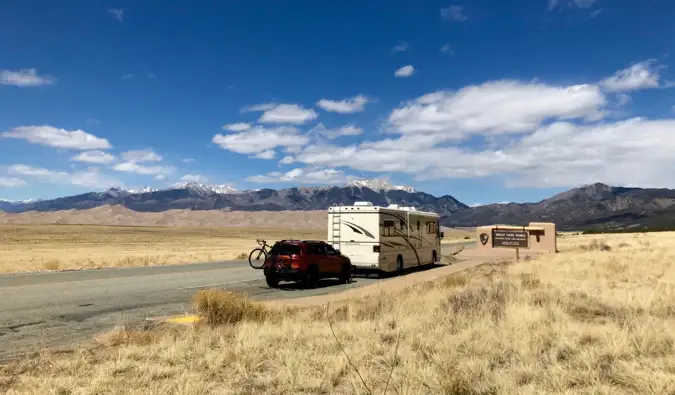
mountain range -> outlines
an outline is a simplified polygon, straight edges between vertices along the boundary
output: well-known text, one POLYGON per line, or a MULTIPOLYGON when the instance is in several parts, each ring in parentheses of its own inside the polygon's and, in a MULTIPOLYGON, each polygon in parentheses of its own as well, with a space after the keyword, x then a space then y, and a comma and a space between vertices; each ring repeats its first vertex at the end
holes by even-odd
POLYGON ((414 207, 419 210, 440 213, 442 225, 454 227, 470 227, 487 224, 525 224, 536 221, 555 222, 560 230, 648 228, 671 227, 675 222, 675 190, 615 187, 599 183, 572 189, 536 203, 508 203, 470 207, 449 195, 438 197, 404 186, 396 186, 382 180, 360 179, 340 186, 302 187, 279 189, 237 190, 226 185, 209 185, 197 183, 188 183, 164 189, 145 188, 138 190, 129 190, 117 188, 48 200, 38 200, 14 202, 0 201, 0 210, 11 213, 34 211, 82 210, 108 205, 119 205, 135 211, 146 212, 158 212, 175 209, 237 211, 323 210, 332 205, 348 205, 358 201, 369 201, 376 205, 385 206, 391 204, 414 207))

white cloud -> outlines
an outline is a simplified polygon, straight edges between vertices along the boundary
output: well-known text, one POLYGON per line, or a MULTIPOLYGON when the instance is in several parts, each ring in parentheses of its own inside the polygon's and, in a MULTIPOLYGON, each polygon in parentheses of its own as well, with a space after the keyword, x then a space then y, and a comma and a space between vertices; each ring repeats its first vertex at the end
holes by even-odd
MULTIPOLYGON (((569 5, 571 6, 575 6, 579 8, 586 9, 591 7, 595 4, 596 4, 598 0, 569 0, 569 5)), ((549 11, 554 9, 555 8, 560 4, 559 0, 548 0, 547 8, 549 11)))
POLYGON ((276 154, 276 153, 273 149, 269 149, 264 151, 263 151, 253 156, 256 158, 261 159, 263 159, 270 160, 275 158, 276 154))
POLYGON ((234 132, 239 132, 247 130, 251 128, 251 125, 248 123, 241 122, 239 123, 227 124, 223 126, 222 127, 223 130, 226 130, 234 132))
POLYGON ((106 12, 107 12, 113 16, 113 17, 119 21, 123 21, 124 15, 124 9, 108 8, 106 8, 106 12))
POLYGON ((259 175, 248 177, 247 181, 259 183, 287 183, 310 184, 333 184, 346 182, 350 177, 345 176, 344 171, 328 168, 318 168, 309 169, 297 168, 284 173, 278 172, 272 172, 265 175, 259 175))
POLYGON ((69 174, 65 172, 56 172, 43 168, 35 167, 28 165, 20 164, 16 164, 9 167, 8 172, 11 174, 39 177, 60 176, 66 176, 69 174))
POLYGON ((180 178, 181 181, 188 182, 208 183, 208 178, 204 176, 201 175, 187 174, 180 178))
MULTIPOLYGON (((624 93, 612 95, 611 106, 603 90, 597 85, 556 86, 543 83, 503 80, 488 82, 454 91, 432 92, 405 103, 391 112, 383 129, 393 137, 343 146, 319 140, 305 147, 293 156, 293 161, 314 168, 341 168, 382 173, 406 173, 419 180, 496 177, 511 186, 544 187, 571 187, 598 182, 624 186, 675 187, 675 174, 671 170, 675 165, 675 140, 670 137, 675 131, 675 119, 651 120, 640 118, 612 121, 604 119, 613 106, 628 104, 629 96, 624 93), (456 144, 472 136, 478 138, 469 146, 456 144)), ((255 176, 257 182, 279 182, 304 181, 308 169, 300 167, 291 172, 255 176)))
POLYGON ((534 187, 572 187, 590 183, 603 182, 614 185, 653 187, 675 186, 675 176, 670 169, 675 168, 675 141, 670 138, 675 128, 675 120, 659 120, 653 121, 637 118, 614 123, 602 123, 591 125, 578 125, 562 121, 540 127, 507 146, 473 151, 465 148, 423 144, 413 145, 416 138, 404 136, 398 140, 386 140, 345 147, 333 146, 310 146, 297 156, 297 161, 314 166, 348 167, 359 171, 392 172, 409 173, 419 180, 497 176, 508 181, 508 185, 534 187))
POLYGON ((655 88, 659 87, 660 74, 659 72, 660 66, 656 65, 655 58, 633 64, 626 68, 617 72, 612 76, 604 79, 600 82, 600 86, 606 90, 612 92, 618 92, 633 91, 642 89, 655 88))
POLYGON ((167 178, 165 174, 158 174, 153 177, 154 180, 161 181, 165 180, 167 178))
POLYGON ((186 158, 182 159, 182 162, 185 163, 191 163, 196 162, 196 159, 190 158, 186 158))
POLYGON ((144 149, 142 150, 132 150, 124 152, 121 155, 124 160, 128 162, 136 163, 145 162, 156 162, 160 161, 164 158, 155 152, 151 149, 144 149))
POLYGON ((21 87, 33 87, 53 84, 57 81, 55 78, 47 76, 39 76, 36 68, 29 68, 25 69, 21 69, 18 71, 4 70, 0 70, 0 84, 21 87))
POLYGON ((448 20, 452 20, 462 22, 468 19, 464 13, 463 7, 454 5, 441 9, 440 12, 441 18, 448 20))
POLYGON ((454 54, 454 52, 451 45, 447 44, 444 44, 440 49, 441 52, 449 54, 454 54))
POLYGON ((88 125, 96 125, 101 124, 101 121, 93 118, 90 118, 85 121, 88 125))
POLYGON ((306 109, 300 105, 292 104, 279 104, 274 107, 264 111, 264 112, 258 120, 261 123, 279 123, 300 124, 304 124, 317 118, 318 114, 312 109, 306 109))
POLYGON ((409 48, 408 42, 402 41, 393 47, 391 51, 394 52, 404 52, 408 50, 409 48))
POLYGON ((573 0, 573 2, 577 7, 582 8, 589 8, 594 5, 597 1, 598 0, 573 0))
POLYGON ((84 150, 97 149, 106 149, 111 148, 108 140, 94 136, 81 130, 69 131, 46 125, 41 126, 19 126, 1 134, 1 136, 8 138, 23 139, 31 143, 44 145, 59 148, 84 150))
POLYGON ((394 72, 395 77, 409 77, 413 75, 415 71, 415 70, 414 66, 410 65, 406 65, 398 69, 394 72))
POLYGON ((284 147, 288 151, 293 151, 299 149, 310 141, 307 137, 300 134, 297 128, 290 126, 281 126, 272 128, 268 128, 261 126, 255 126, 248 130, 240 133, 223 135, 218 133, 213 137, 212 142, 227 150, 242 154, 256 154, 279 147, 284 147))
POLYGON ((135 77, 136 76, 132 73, 129 73, 121 76, 122 79, 130 79, 135 77))
POLYGON ((165 175, 169 174, 173 172, 173 168, 165 166, 148 166, 139 164, 136 162, 123 162, 113 166, 113 170, 121 172, 133 173, 143 175, 158 175, 160 174, 165 175))
POLYGON ((148 79, 152 80, 156 80, 157 78, 156 74, 152 73, 147 73, 146 75, 148 79))
POLYGON ((291 164, 295 162, 295 161, 294 157, 290 156, 286 156, 280 160, 279 163, 282 164, 291 164))
POLYGON ((69 184, 83 187, 94 188, 105 188, 120 184, 118 181, 106 175, 101 173, 96 169, 89 169, 85 171, 70 173, 62 171, 56 171, 23 164, 17 164, 9 167, 8 172, 12 174, 27 176, 36 178, 41 181, 57 184, 69 184))
POLYGON ((83 187, 90 188, 108 188, 114 186, 120 185, 119 181, 113 178, 111 178, 99 172, 95 171, 87 171, 85 172, 76 172, 69 175, 68 179, 71 184, 83 187))
POLYGON ((310 135, 317 134, 325 137, 329 139, 334 139, 343 136, 353 136, 362 134, 363 130, 353 125, 346 125, 336 129, 328 129, 322 124, 324 123, 320 123, 308 131, 310 135))
POLYGON ((631 102, 632 98, 628 95, 623 93, 618 93, 617 96, 618 104, 619 106, 623 106, 631 102))
POLYGON ((258 112, 265 111, 273 109, 279 105, 276 103, 263 103, 242 108, 240 111, 241 113, 254 112, 258 112))
POLYGON ((527 132, 537 127, 543 122, 550 119, 566 119, 581 118, 595 121, 603 116, 601 109, 606 103, 606 99, 597 87, 592 85, 554 86, 537 83, 525 83, 516 81, 504 80, 466 87, 455 92, 439 91, 424 95, 394 110, 390 115, 388 121, 389 131, 393 133, 406 134, 419 134, 436 142, 462 139, 471 134, 505 134, 527 132))
POLYGON ((0 187, 20 187, 28 185, 24 180, 17 178, 12 178, 0 177, 0 187))
POLYGON ((369 102, 368 98, 362 95, 358 95, 351 98, 341 100, 337 101, 325 99, 322 99, 317 102, 317 106, 327 111, 345 114, 359 112, 364 111, 365 105, 369 102))
POLYGON ((116 160, 115 156, 99 150, 95 150, 91 151, 86 151, 82 152, 77 155, 72 157, 71 160, 75 161, 91 163, 100 164, 108 164, 112 163, 116 160))

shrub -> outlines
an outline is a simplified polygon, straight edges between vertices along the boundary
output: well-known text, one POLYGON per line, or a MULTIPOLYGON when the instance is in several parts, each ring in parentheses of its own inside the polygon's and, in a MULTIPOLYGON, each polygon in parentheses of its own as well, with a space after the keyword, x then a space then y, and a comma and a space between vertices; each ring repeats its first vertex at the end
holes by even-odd
POLYGON ((598 242, 595 238, 587 245, 582 245, 579 247, 583 250, 590 251, 597 251, 595 250, 604 251, 609 251, 612 249, 611 248, 606 242, 602 241, 598 242))
POLYGON ((227 291, 223 291, 215 289, 207 289, 198 291, 193 297, 193 304, 200 318, 200 321, 212 326, 228 324, 235 324, 244 321, 264 322, 271 314, 269 310, 261 304, 251 301, 246 295, 227 291))
POLYGON ((244 252, 243 252, 239 254, 235 257, 235 259, 240 260, 244 260, 248 259, 248 254, 244 252))

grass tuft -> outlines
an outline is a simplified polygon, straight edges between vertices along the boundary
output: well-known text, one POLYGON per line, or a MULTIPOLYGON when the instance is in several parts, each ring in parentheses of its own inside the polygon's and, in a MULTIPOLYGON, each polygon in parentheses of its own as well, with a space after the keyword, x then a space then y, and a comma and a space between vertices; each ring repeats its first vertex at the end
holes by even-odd
POLYGON ((43 269, 51 271, 55 271, 60 269, 61 267, 61 263, 59 260, 55 259, 51 259, 43 263, 43 269))
POLYGON ((604 252, 611 251, 612 248, 604 241, 598 241, 597 239, 593 239, 591 242, 586 245, 582 245, 579 247, 583 250, 588 251, 602 251, 604 252))
POLYGON ((243 252, 239 254, 234 258, 237 260, 244 260, 248 258, 249 254, 244 252, 243 252))
POLYGON ((273 316, 272 312, 260 303, 252 301, 244 294, 214 289, 207 289, 198 291, 193 297, 193 304, 200 318, 200 322, 213 326, 229 324, 235 324, 246 321, 261 323, 265 321, 273 316))

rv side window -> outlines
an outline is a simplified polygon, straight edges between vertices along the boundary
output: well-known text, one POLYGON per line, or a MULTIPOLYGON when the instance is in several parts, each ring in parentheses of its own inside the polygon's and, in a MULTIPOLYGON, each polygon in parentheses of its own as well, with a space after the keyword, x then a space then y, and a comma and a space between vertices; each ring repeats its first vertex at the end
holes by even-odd
POLYGON ((404 230, 404 223, 401 219, 400 224, 400 229, 403 230, 404 230))
POLYGON ((427 233, 430 234, 436 234, 437 232, 437 223, 433 222, 427 222, 427 233))
POLYGON ((395 223, 396 222, 388 220, 384 220, 382 225, 381 228, 381 235, 384 236, 392 236, 394 233, 395 223))
POLYGON ((417 221, 417 230, 420 230, 420 221, 417 221))

